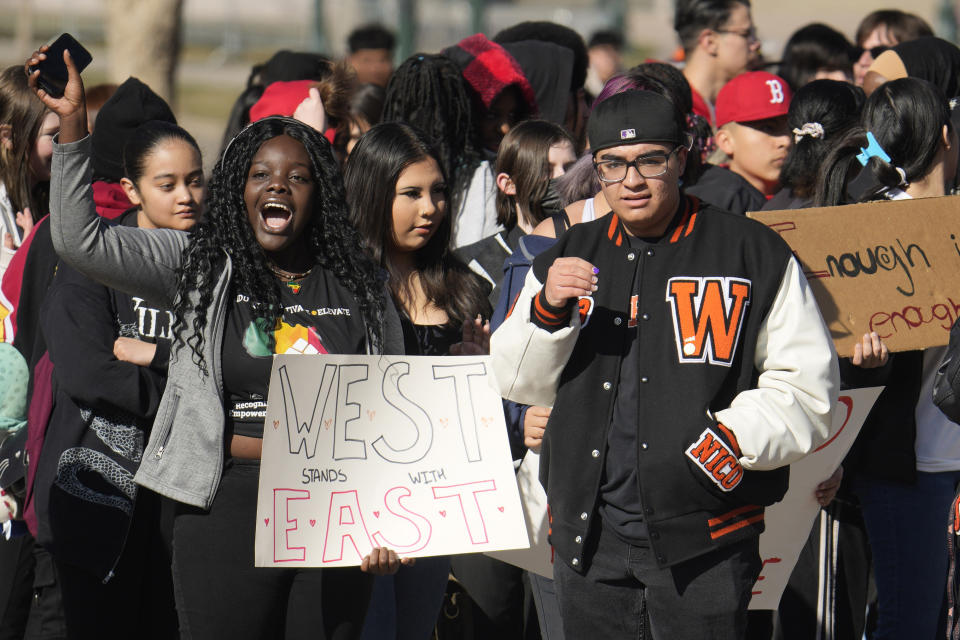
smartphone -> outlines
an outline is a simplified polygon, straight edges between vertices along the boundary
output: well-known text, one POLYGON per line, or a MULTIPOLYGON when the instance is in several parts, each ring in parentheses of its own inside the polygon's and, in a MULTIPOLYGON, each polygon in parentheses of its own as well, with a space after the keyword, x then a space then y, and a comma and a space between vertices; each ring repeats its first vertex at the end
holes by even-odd
POLYGON ((38 86, 53 97, 58 98, 63 96, 64 89, 68 80, 68 73, 66 65, 63 59, 63 52, 68 49, 78 71, 82 72, 92 61, 92 56, 71 34, 64 33, 53 41, 46 52, 46 58, 37 65, 30 67, 31 74, 39 68, 38 86))

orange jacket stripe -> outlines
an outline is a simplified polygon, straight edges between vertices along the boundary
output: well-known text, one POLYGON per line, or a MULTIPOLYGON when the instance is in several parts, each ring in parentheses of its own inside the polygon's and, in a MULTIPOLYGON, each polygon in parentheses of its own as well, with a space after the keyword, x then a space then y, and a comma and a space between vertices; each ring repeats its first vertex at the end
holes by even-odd
POLYGON ((708 524, 711 528, 735 517, 746 512, 762 509, 762 507, 758 505, 745 505, 724 514, 708 520, 708 524))
POLYGON ((760 514, 740 521, 718 530, 710 533, 711 539, 716 539, 723 536, 750 525, 763 520, 765 515, 762 513, 760 514))

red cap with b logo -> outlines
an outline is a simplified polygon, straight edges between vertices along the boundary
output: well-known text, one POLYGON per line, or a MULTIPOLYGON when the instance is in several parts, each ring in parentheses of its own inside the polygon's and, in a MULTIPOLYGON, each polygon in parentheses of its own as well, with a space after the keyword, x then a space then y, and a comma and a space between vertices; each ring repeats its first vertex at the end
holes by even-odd
POLYGON ((763 71, 754 71, 740 74, 724 85, 718 93, 715 107, 716 125, 719 128, 730 122, 749 122, 787 115, 792 94, 786 81, 776 75, 763 71))

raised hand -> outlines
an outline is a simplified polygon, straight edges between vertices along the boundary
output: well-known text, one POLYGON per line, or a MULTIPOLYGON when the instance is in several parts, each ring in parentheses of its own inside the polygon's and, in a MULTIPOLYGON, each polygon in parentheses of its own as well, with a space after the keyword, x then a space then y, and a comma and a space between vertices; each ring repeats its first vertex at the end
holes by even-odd
POLYGON ((30 207, 25 207, 23 211, 16 213, 15 220, 17 225, 23 230, 22 236, 25 240, 30 235, 34 227, 34 222, 30 207))
POLYGON ((464 321, 462 331, 462 341, 451 345, 448 355, 488 355, 490 344, 490 326, 489 321, 483 321, 482 317, 478 315, 476 319, 464 321))
POLYGON ((590 296, 597 288, 599 270, 590 263, 580 258, 572 257, 562 257, 555 260, 549 269, 544 289, 547 303, 555 307, 564 307, 569 300, 584 296, 590 296))
POLYGON ((74 142, 81 139, 87 135, 87 117, 83 83, 79 73, 68 50, 64 50, 63 57, 68 73, 68 79, 62 98, 55 98, 37 86, 37 79, 41 71, 30 72, 30 67, 35 66, 47 58, 48 47, 44 45, 32 54, 25 63, 25 71, 28 77, 28 84, 44 105, 59 116, 61 121, 59 139, 61 143, 74 142))
POLYGON ((302 122, 313 128, 322 134, 328 129, 328 120, 322 100, 316 87, 309 89, 309 95, 298 105, 293 114, 293 118, 302 122))

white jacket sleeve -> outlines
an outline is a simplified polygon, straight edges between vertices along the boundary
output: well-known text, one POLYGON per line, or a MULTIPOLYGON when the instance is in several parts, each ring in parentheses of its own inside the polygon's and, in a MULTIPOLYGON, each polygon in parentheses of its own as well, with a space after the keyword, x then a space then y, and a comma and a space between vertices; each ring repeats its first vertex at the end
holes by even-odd
POLYGON ((797 261, 792 256, 787 266, 774 303, 760 328, 754 363, 760 373, 756 388, 742 392, 734 398, 729 408, 717 412, 715 418, 735 434, 742 453, 741 464, 746 469, 769 470, 790 464, 812 451, 831 437, 835 427, 831 424, 832 411, 839 392, 839 373, 837 357, 831 338, 812 293, 797 261))
POLYGON ((552 333, 535 325, 531 320, 531 303, 542 287, 531 268, 527 275, 524 286, 519 295, 512 312, 491 337, 491 353, 494 372, 500 394, 506 399, 523 404, 538 406, 553 406, 561 374, 572 352, 580 330, 579 313, 573 313, 569 325, 552 333))

